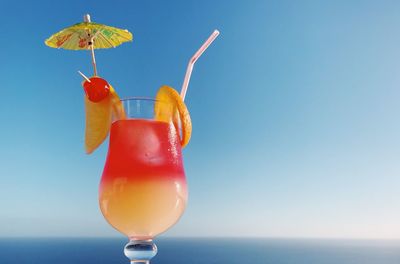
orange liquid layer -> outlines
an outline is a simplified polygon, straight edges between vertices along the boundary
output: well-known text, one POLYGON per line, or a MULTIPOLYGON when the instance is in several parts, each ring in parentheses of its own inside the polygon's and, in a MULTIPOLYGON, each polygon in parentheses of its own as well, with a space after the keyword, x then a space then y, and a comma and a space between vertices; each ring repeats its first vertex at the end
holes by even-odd
POLYGON ((120 120, 113 123, 111 129, 109 150, 99 190, 99 201, 101 210, 104 216, 113 227, 131 238, 138 239, 146 239, 151 238, 165 231, 177 221, 185 209, 187 198, 187 189, 183 166, 181 150, 178 136, 173 126, 163 122, 130 119, 132 120, 120 120))

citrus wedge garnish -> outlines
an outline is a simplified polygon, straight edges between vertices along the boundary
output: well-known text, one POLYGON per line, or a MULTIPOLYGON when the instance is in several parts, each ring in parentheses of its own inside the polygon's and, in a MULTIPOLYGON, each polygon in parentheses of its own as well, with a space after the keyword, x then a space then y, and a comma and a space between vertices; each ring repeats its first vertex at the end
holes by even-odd
POLYGON ((186 146, 189 141, 191 136, 192 128, 191 120, 189 112, 186 106, 178 92, 174 89, 168 86, 162 86, 157 93, 156 97, 155 108, 155 119, 159 121, 168 122, 173 122, 173 123, 178 131, 179 136, 179 126, 181 130, 180 138, 182 148, 186 146))
POLYGON ((85 149, 87 154, 91 153, 100 146, 107 137, 113 120, 124 119, 125 117, 123 106, 117 94, 112 86, 110 84, 110 92, 108 96, 98 102, 93 102, 89 100, 87 96, 85 96, 86 123, 85 136, 85 149))
POLYGON ((85 95, 86 122, 85 137, 85 149, 87 154, 92 153, 106 138, 109 132, 110 126, 111 126, 112 116, 111 98, 108 96, 99 102, 91 102, 85 95))
POLYGON ((119 97, 114 88, 110 85, 110 96, 111 100, 112 110, 113 119, 116 120, 125 119, 126 117, 125 111, 122 103, 119 97))

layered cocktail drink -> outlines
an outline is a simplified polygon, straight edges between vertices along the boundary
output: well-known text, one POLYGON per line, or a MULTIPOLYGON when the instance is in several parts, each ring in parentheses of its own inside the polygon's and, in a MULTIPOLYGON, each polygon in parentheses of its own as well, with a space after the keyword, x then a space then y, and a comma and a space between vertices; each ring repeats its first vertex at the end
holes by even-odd
MULTIPOLYGON (((100 208, 106 220, 115 228, 132 239, 139 240, 151 239, 155 236, 165 231, 177 221, 185 209, 187 198, 187 188, 182 159, 181 146, 178 133, 172 123, 161 121, 133 118, 115 121, 111 126, 109 147, 108 154, 99 190, 99 198, 100 208)), ((133 100, 136 104, 139 100, 133 100)))

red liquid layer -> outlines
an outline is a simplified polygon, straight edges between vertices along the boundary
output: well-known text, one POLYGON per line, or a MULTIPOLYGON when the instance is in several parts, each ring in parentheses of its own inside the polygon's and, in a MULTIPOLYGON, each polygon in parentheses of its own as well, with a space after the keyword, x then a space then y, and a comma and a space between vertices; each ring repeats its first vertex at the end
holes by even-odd
POLYGON ((111 128, 109 150, 100 186, 99 195, 100 208, 104 216, 113 227, 131 238, 138 239, 144 239, 151 238, 165 231, 177 221, 185 209, 187 198, 187 188, 183 166, 181 148, 178 135, 173 125, 164 122, 134 119, 114 121, 111 128))

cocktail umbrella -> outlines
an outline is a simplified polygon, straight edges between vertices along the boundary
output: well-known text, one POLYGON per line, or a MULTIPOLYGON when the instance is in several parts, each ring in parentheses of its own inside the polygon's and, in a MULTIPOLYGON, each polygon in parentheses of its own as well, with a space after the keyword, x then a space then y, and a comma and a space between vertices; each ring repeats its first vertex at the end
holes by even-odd
POLYGON ((97 70, 94 49, 104 49, 118 46, 125 42, 132 41, 133 37, 131 33, 127 30, 117 28, 96 23, 90 21, 90 15, 84 15, 84 22, 73 25, 64 29, 53 35, 45 41, 46 45, 53 48, 60 48, 72 50, 91 50, 92 62, 94 69, 94 75, 97 76, 97 70))

